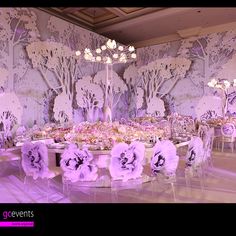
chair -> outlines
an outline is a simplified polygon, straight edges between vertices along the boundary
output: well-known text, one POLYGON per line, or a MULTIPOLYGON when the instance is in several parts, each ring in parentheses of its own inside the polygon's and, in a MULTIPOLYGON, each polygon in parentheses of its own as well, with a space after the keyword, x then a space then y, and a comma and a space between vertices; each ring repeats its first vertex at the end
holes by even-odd
POLYGON ((200 180, 201 189, 203 192, 204 184, 204 169, 203 167, 205 160, 206 155, 204 155, 204 151, 203 142, 201 138, 199 137, 192 137, 188 146, 188 149, 186 157, 185 177, 186 185, 187 187, 191 187, 191 179, 192 179, 196 178, 200 180))
POLYGON ((221 126, 221 133, 222 135, 220 140, 222 145, 221 148, 222 153, 224 150, 225 145, 226 143, 230 144, 232 154, 234 151, 235 135, 235 125, 232 123, 226 123, 221 126))
POLYGON ((143 172, 143 163, 145 151, 145 147, 143 143, 134 141, 129 145, 125 143, 119 143, 115 145, 111 151, 111 159, 109 167, 109 171, 112 179, 111 184, 111 193, 113 202, 118 202, 118 192, 121 190, 130 189, 134 189, 137 191, 141 191, 143 181, 146 176, 142 176, 143 172))
MULTIPOLYGON (((179 156, 177 154, 176 146, 169 140, 164 140, 156 143, 154 147, 153 155, 151 159, 151 170, 154 176, 158 177, 156 178, 160 184, 169 184, 171 185, 174 201, 176 201, 176 196, 174 186, 175 181, 176 183, 176 171, 178 164, 179 160, 179 156)), ((153 181, 152 183, 152 190, 153 188, 153 181)))
POLYGON ((215 135, 214 128, 209 126, 209 125, 205 123, 200 125, 198 131, 198 135, 201 139, 203 141, 204 157, 204 164, 208 164, 204 167, 210 166, 211 167, 213 167, 212 153, 213 145, 215 137, 215 135))
POLYGON ((46 144, 39 142, 34 143, 30 142, 25 142, 22 147, 21 149, 22 155, 22 167, 25 173, 24 183, 26 187, 27 185, 28 187, 28 183, 35 182, 40 181, 44 182, 40 184, 42 189, 45 185, 44 180, 46 180, 46 181, 47 203, 49 200, 50 180, 60 174, 60 169, 56 167, 52 169, 49 169, 48 162, 48 150, 46 144))
POLYGON ((9 174, 9 172, 7 172, 9 168, 9 164, 13 165, 12 166, 16 164, 19 170, 19 174, 20 178, 22 175, 21 160, 21 156, 20 149, 18 148, 11 148, 9 149, 2 149, 0 152, 0 165, 1 163, 0 171, 0 175, 2 176, 6 174, 9 174))
POLYGON ((21 161, 21 156, 20 149, 15 147, 13 148, 8 148, 6 144, 5 133, 3 130, 1 133, 0 131, 0 162, 1 166, 0 171, 0 175, 3 176, 8 169, 9 165, 10 164, 17 163, 17 164, 19 168, 19 174, 21 177, 21 164, 20 159, 21 161))
POLYGON ((63 193, 66 195, 70 196, 70 193, 72 188, 76 188, 80 189, 84 187, 87 188, 96 187, 96 181, 98 177, 98 170, 97 166, 93 163, 93 156, 86 148, 80 149, 78 148, 76 144, 70 144, 64 151, 61 157, 60 164, 60 166, 63 171, 62 179, 63 187, 63 193))

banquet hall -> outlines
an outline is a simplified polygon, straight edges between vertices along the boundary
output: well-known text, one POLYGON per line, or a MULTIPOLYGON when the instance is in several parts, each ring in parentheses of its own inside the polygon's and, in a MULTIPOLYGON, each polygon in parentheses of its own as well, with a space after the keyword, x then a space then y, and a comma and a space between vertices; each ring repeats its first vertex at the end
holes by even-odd
POLYGON ((65 7, 15 8, 0 8, 0 190, 0 203, 175 203, 236 203, 236 198, 236 20, 236 8, 184 7, 65 7))

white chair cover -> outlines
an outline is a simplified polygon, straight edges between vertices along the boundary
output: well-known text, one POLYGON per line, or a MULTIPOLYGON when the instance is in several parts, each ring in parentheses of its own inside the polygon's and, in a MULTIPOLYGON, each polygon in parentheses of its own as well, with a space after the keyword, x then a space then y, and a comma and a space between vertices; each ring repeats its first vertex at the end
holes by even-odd
POLYGON ((97 172, 98 170, 97 166, 91 163, 93 160, 93 155, 85 148, 81 150, 74 144, 70 144, 68 148, 64 151, 61 157, 60 165, 62 169, 64 172, 64 177, 72 182, 83 181, 94 181, 96 180, 98 176, 97 172))
POLYGON ((27 143, 24 143, 21 149, 22 155, 22 166, 26 176, 32 176, 34 180, 38 179, 39 178, 49 178, 53 177, 53 172, 49 171, 48 166, 48 153, 47 146, 44 144, 40 142, 34 143, 34 144, 30 142, 25 142, 27 143))
POLYGON ((199 137, 192 137, 188 146, 188 149, 186 157, 186 167, 190 167, 195 168, 199 167, 205 160, 204 159, 204 153, 203 142, 201 138, 199 137))
POLYGON ((144 144, 140 142, 132 142, 130 145, 123 143, 116 144, 113 148, 111 152, 111 161, 109 167, 110 174, 113 180, 121 180, 125 182, 131 179, 136 179, 141 177, 143 171, 143 167, 142 163, 144 158, 145 148, 144 144))
POLYGON ((158 172, 162 172, 167 176, 171 176, 175 175, 179 160, 179 156, 177 156, 176 152, 176 148, 174 144, 169 140, 164 140, 157 143, 156 143, 151 161, 151 167, 152 173, 156 175, 158 172))

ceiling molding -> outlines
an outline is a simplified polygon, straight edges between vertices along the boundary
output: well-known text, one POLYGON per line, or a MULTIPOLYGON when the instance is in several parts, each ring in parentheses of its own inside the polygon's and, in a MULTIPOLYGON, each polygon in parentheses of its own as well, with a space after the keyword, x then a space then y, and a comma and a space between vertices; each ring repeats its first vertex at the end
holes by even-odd
POLYGON ((127 16, 127 13, 124 12, 118 8, 105 8, 105 9, 114 14, 121 17, 127 16))
POLYGON ((130 19, 125 21, 100 28, 96 30, 96 32, 101 34, 104 33, 109 32, 113 30, 118 30, 123 28, 124 27, 133 26, 131 25, 137 24, 140 22, 156 19, 163 17, 165 17, 172 14, 184 12, 192 10, 192 8, 168 8, 160 10, 159 10, 155 12, 137 17, 133 19, 130 19))
POLYGON ((236 32, 236 22, 229 22, 231 23, 222 24, 204 28, 198 27, 182 30, 181 31, 186 33, 185 36, 186 36, 188 31, 189 35, 188 37, 181 37, 178 32, 175 34, 167 35, 162 37, 158 37, 147 40, 145 40, 137 42, 131 42, 130 44, 137 48, 139 48, 156 45, 164 43, 168 43, 168 42, 180 40, 184 38, 187 38, 195 36, 203 36, 209 34, 231 30, 235 30, 236 32), (198 31, 196 30, 200 30, 197 35, 191 34, 190 33, 190 32, 195 33, 198 31))
POLYGON ((147 14, 149 14, 155 11, 159 11, 165 8, 145 8, 138 10, 128 13, 126 16, 114 18, 114 19, 107 20, 103 22, 97 23, 95 25, 97 29, 98 30, 103 27, 113 24, 119 23, 125 20, 129 20, 135 17, 141 16, 147 14))
POLYGON ((59 18, 64 20, 68 22, 76 25, 91 31, 94 31, 93 24, 87 24, 89 23, 83 20, 81 18, 79 23, 78 20, 75 16, 69 14, 69 15, 64 16, 63 13, 60 13, 51 8, 52 9, 44 8, 37 8, 37 9, 47 13, 51 15, 59 18))
POLYGON ((68 13, 73 13, 79 10, 82 10, 86 8, 71 7, 69 7, 64 9, 61 11, 68 13))

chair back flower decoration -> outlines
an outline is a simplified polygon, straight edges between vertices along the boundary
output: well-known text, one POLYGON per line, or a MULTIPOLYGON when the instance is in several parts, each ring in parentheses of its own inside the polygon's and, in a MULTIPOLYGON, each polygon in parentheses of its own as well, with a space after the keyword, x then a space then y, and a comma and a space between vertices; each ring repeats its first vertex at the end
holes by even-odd
POLYGON ((172 119, 172 136, 178 136, 182 134, 191 134, 195 133, 195 126, 194 119, 192 117, 179 115, 175 115, 172 119))
POLYGON ((25 143, 24 143, 21 149, 22 155, 22 167, 27 177, 28 176, 32 176, 35 180, 39 178, 49 178, 53 176, 53 172, 49 171, 48 166, 48 152, 47 147, 44 143, 40 142, 35 143, 27 142, 25 143))
POLYGON ((16 136, 24 136, 26 134, 26 130, 25 126, 21 126, 17 128, 16 132, 16 136))
POLYGON ((111 153, 111 161, 109 167, 110 174, 113 180, 121 180, 125 182, 131 179, 136 179, 141 177, 143 170, 143 161, 145 152, 145 148, 144 144, 140 142, 134 141, 129 145, 125 143, 120 143, 115 145, 112 150, 111 153))
POLYGON ((175 175, 176 170, 178 165, 179 160, 179 156, 177 156, 176 152, 176 148, 174 144, 169 140, 164 140, 159 142, 154 146, 154 150, 153 155, 151 161, 151 169, 153 174, 155 175, 160 172, 164 173, 167 176, 171 176, 175 175))
POLYGON ((235 127, 233 123, 226 123, 222 125, 221 128, 221 132, 223 136, 228 137, 232 137, 235 133, 235 127))
POLYGON ((191 167, 195 168, 194 169, 200 166, 204 161, 204 153, 203 142, 201 138, 199 137, 192 137, 188 146, 188 149, 186 157, 186 168, 191 167))
POLYGON ((85 148, 81 150, 74 144, 70 144, 68 147, 63 153, 61 157, 60 165, 63 171, 64 171, 64 178, 72 182, 83 181, 94 181, 97 179, 98 175, 97 173, 98 169, 96 165, 92 164, 93 159, 93 155, 85 148))

